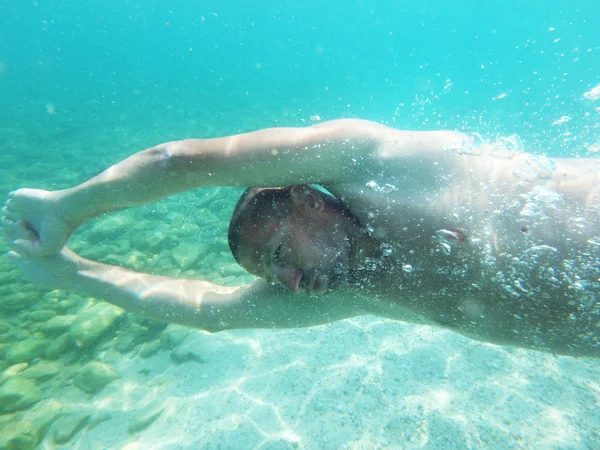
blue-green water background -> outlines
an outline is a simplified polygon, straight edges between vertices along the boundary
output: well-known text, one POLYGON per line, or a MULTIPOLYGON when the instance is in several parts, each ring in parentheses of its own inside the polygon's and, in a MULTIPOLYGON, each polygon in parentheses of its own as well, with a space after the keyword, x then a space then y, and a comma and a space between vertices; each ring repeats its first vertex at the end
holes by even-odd
MULTIPOLYGON (((593 140, 599 116, 580 95, 600 83, 600 2, 591 1, 532 0, 528 1, 348 1, 327 0, 294 2, 188 1, 42 1, 1 3, 0 10, 0 61, 3 66, 0 88, 0 117, 3 127, 19 129, 22 140, 35 145, 31 152, 41 157, 60 146, 61 131, 53 130, 58 119, 65 135, 95 129, 99 139, 106 139, 111 125, 148 127, 148 144, 171 138, 206 135, 202 124, 209 123, 214 131, 229 133, 277 124, 299 125, 313 113, 328 118, 354 116, 408 128, 459 128, 486 133, 518 133, 533 150, 558 154, 581 152, 583 141, 593 140), (570 136, 564 137, 565 127, 554 127, 550 124, 565 114, 574 119, 569 125, 570 136), (59 118, 46 113, 46 104, 53 104, 59 118)), ((122 149, 104 146, 103 155, 120 154, 122 149)))
MULTIPOLYGON (((210 137, 278 125, 307 126, 313 114, 325 119, 352 117, 381 121, 395 127, 423 129, 456 128, 489 136, 519 134, 527 151, 564 156, 596 156, 585 147, 599 142, 600 107, 581 96, 600 83, 600 1, 348 1, 257 2, 227 1, 0 1, 0 8, 0 195, 22 186, 56 189, 76 184, 127 155, 160 142, 189 137, 210 137), (564 115, 572 119, 560 125, 552 124, 564 115)), ((116 216, 112 223, 103 217, 83 227, 69 245, 86 256, 140 270, 172 275, 197 276, 219 282, 240 282, 245 278, 229 266, 224 272, 215 269, 229 263, 224 233, 236 192, 204 190, 116 216), (194 245, 207 254, 217 255, 211 267, 196 266, 184 273, 168 255, 179 244, 194 245)), ((547 404, 566 383, 583 393, 581 399, 569 391, 567 411, 584 443, 594 443, 599 430, 589 413, 595 406, 590 373, 597 367, 566 358, 557 362, 583 378, 555 373, 547 381, 533 351, 524 357, 536 370, 524 398, 547 404)), ((11 344, 35 335, 29 313, 35 304, 47 309, 53 304, 44 289, 31 286, 2 257, 0 297, 24 302, 4 317, 15 328, 3 334, 3 342, 11 344)), ((479 367, 482 355, 508 362, 510 355, 473 344, 474 357, 466 350, 456 357, 454 341, 446 339, 435 374, 440 377, 449 355, 464 363, 450 379, 452 383, 479 367)), ((335 324, 328 332, 306 330, 321 344, 306 351, 309 369, 316 385, 330 372, 319 354, 338 329, 356 330, 348 324, 335 324)), ((537 424, 539 410, 527 412, 498 397, 495 401, 480 401, 497 413, 518 414, 537 424)), ((79 358, 97 357, 103 342, 83 356, 79 349, 71 349, 58 359, 66 367, 76 367, 79 358)), ((368 339, 347 346, 349 331, 334 352, 350 359, 368 339)), ((390 404, 377 403, 379 414, 391 414, 402 396, 386 392, 390 404)), ((77 313, 86 300, 63 292, 57 298, 73 304, 66 313, 77 313)), ((252 365, 261 361, 251 355, 240 367, 246 377, 265 374, 252 365)), ((283 343, 294 341, 295 332, 284 334, 248 334, 283 343)), ((307 413, 296 432, 321 422, 319 408, 314 416, 307 413)), ((129 315, 106 339, 133 324, 149 324, 129 315)), ((329 428, 350 436, 358 428, 331 424, 329 428)), ((400 324, 386 323, 395 339, 405 331, 400 324)), ((513 433, 530 433, 522 424, 503 424, 513 433)), ((398 385, 409 385, 423 379, 411 372, 398 385)), ((436 352, 413 356, 417 362, 434 361, 436 352)), ((500 432, 497 449, 516 441, 500 432)), ((461 413, 472 409, 469 398, 456 402, 461 413)), ((390 374, 406 364, 401 358, 385 373, 390 374)), ((214 356, 204 371, 221 367, 214 356)), ((282 405, 285 414, 296 415, 295 408, 282 405)), ((274 347, 280 356, 293 347, 274 347)), ((473 422, 480 433, 486 418, 473 422)), ((350 399, 342 407, 358 412, 350 399)), ((305 392, 300 390, 289 402, 302 399, 305 392)), ((303 435, 326 435, 321 429, 303 435)), ((283 385, 272 382, 273 393, 283 385)), ((333 388, 334 398, 345 398, 333 388)), ((482 384, 488 388, 494 384, 483 379, 482 384)), ((457 383, 456 392, 468 389, 457 383)), ((327 448, 321 441, 314 448, 327 448)))

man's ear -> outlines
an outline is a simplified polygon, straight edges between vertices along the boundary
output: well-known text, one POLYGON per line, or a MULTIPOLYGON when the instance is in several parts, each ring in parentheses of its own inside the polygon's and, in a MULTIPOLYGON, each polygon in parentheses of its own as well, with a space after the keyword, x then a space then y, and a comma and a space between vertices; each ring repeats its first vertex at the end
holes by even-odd
POLYGON ((322 211, 325 205, 324 199, 320 192, 306 185, 295 185, 290 188, 290 192, 293 206, 301 208, 307 208, 311 210, 322 211))

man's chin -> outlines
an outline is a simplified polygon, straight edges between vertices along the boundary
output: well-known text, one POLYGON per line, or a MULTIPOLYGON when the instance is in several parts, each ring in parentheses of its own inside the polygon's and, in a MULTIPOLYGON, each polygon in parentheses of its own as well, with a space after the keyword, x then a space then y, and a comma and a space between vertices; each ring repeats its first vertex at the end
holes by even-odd
POLYGON ((347 272, 339 272, 335 272, 330 274, 327 278, 322 280, 317 280, 322 282, 319 286, 319 292, 324 294, 340 290, 349 284, 349 277, 347 272))

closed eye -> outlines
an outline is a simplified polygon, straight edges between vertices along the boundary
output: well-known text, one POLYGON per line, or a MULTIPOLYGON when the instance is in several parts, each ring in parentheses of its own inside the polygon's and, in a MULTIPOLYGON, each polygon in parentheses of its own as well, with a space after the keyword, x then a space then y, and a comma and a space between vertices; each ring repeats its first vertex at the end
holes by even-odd
POLYGON ((276 263, 280 261, 283 244, 279 244, 274 253, 273 254, 272 261, 276 263))

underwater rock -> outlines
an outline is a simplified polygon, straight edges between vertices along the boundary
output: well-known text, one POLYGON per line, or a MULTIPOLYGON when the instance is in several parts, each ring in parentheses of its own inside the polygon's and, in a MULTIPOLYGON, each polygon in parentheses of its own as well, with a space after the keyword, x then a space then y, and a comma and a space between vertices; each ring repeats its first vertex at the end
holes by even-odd
POLYGON ((217 253, 213 252, 212 252, 202 259, 199 265, 201 267, 214 267, 218 258, 218 257, 217 253))
POLYGON ((170 359, 176 364, 180 364, 188 362, 206 363, 199 350, 192 348, 183 346, 185 347, 179 347, 172 351, 170 355, 170 359))
POLYGON ((92 416, 87 425, 87 429, 90 430, 92 429, 101 423, 111 419, 112 417, 111 413, 109 411, 101 410, 99 411, 98 411, 92 416))
POLYGON ((90 418, 90 414, 85 412, 73 412, 59 418, 55 423, 53 429, 53 439, 56 444, 64 444, 70 441, 77 432, 84 428, 90 418))
POLYGON ((137 233, 132 237, 133 241, 133 247, 141 251, 155 253, 164 248, 172 248, 176 241, 175 237, 167 233, 154 230, 150 230, 137 233))
POLYGON ((59 315, 50 319, 41 327, 41 331, 48 335, 58 335, 63 333, 67 331, 77 317, 76 315, 59 315))
POLYGON ((0 388, 0 414, 15 412, 29 407, 40 401, 42 393, 36 384, 31 380, 19 377, 10 377, 0 388))
POLYGON ((0 449, 13 450, 29 450, 34 448, 36 444, 34 437, 31 423, 24 421, 18 421, 16 422, 6 422, 0 429, 0 449))
POLYGON ((26 362, 22 363, 21 363, 13 365, 9 367, 3 371, 2 376, 7 378, 10 377, 17 375, 22 372, 29 367, 29 364, 26 362))
POLYGON ((93 228, 85 232, 84 236, 90 245, 95 245, 104 240, 110 240, 112 241, 122 237, 124 231, 130 228, 136 221, 134 217, 131 213, 124 213, 117 216, 106 217, 100 222, 94 224, 93 228))
POLYGON ((108 256, 119 254, 117 245, 107 244, 98 244, 86 250, 86 257, 93 259, 104 259, 108 256))
POLYGON ((48 345, 48 341, 36 339, 28 339, 23 341, 14 343, 7 347, 4 352, 4 359, 13 364, 30 361, 35 358, 41 356, 48 345))
POLYGON ((149 427, 161 414, 165 408, 161 401, 158 400, 151 403, 137 411, 135 413, 128 425, 127 430, 129 433, 133 433, 141 431, 149 427))
POLYGON ((143 271, 148 260, 147 256, 143 253, 137 250, 133 251, 119 258, 120 263, 131 269, 135 271, 143 271))
POLYGON ((69 296, 69 297, 61 300, 57 302, 54 306, 56 310, 64 314, 66 312, 71 312, 71 313, 75 312, 85 305, 84 304, 89 301, 75 296, 69 296))
POLYGON ((49 399, 39 404, 34 408, 25 413, 23 420, 31 424, 32 434, 36 445, 43 440, 52 424, 64 413, 62 404, 52 399, 49 399))
POLYGON ((22 376, 28 378, 36 380, 40 382, 46 381, 55 377, 60 372, 63 367, 62 365, 55 362, 43 361, 23 371, 22 376))
POLYGON ((130 251, 131 249, 131 241, 128 239, 121 239, 119 240, 114 242, 114 244, 117 248, 117 254, 124 254, 130 251))
POLYGON ((72 340, 68 334, 64 334, 55 339, 51 340, 49 345, 45 350, 43 355, 45 359, 51 360, 55 360, 64 355, 75 347, 72 340))
POLYGON ((28 309, 39 302, 39 296, 35 295, 35 292, 27 292, 19 291, 3 296, 0 300, 0 311, 5 312, 14 312, 28 309))
POLYGON ((83 366, 76 374, 74 382, 75 386, 84 391, 93 394, 99 392, 108 384, 119 377, 119 375, 110 365, 99 362, 90 362, 83 366))
POLYGON ((173 259, 179 268, 183 270, 187 269, 195 263, 203 252, 203 248, 194 245, 189 243, 181 243, 176 247, 172 250, 171 255, 173 259))
POLYGON ((121 353, 125 353, 129 352, 142 342, 149 332, 148 328, 133 322, 122 328, 122 329, 118 334, 116 338, 115 348, 121 353))
POLYGON ((6 321, 7 320, 0 319, 0 334, 2 334, 6 333, 12 329, 13 327, 13 325, 6 321))
POLYGON ((178 236, 182 237, 185 236, 189 236, 194 238, 198 238, 202 233, 202 229, 197 225, 192 223, 186 222, 180 226, 175 229, 174 230, 178 236))
POLYGON ((186 339, 189 334, 189 330, 178 325, 169 325, 163 332, 160 338, 161 344, 166 348, 174 348, 182 343, 186 339))
POLYGON ((85 347, 89 346, 97 341, 113 324, 117 318, 121 316, 124 312, 123 310, 107 303, 98 303, 80 313, 72 324, 69 329, 69 335, 72 340, 76 342, 78 346, 85 347))
POLYGON ((26 340, 31 337, 31 333, 24 329, 13 327, 9 332, 5 333, 2 337, 2 343, 14 343, 26 340))
POLYGON ((159 340, 155 340, 153 341, 144 343, 141 347, 139 353, 139 355, 143 358, 148 358, 152 356, 157 353, 161 346, 161 344, 159 340))
POLYGON ((45 322, 51 319, 56 316, 56 312, 52 310, 37 310, 39 311, 34 311, 32 312, 28 315, 28 319, 34 322, 45 322))

